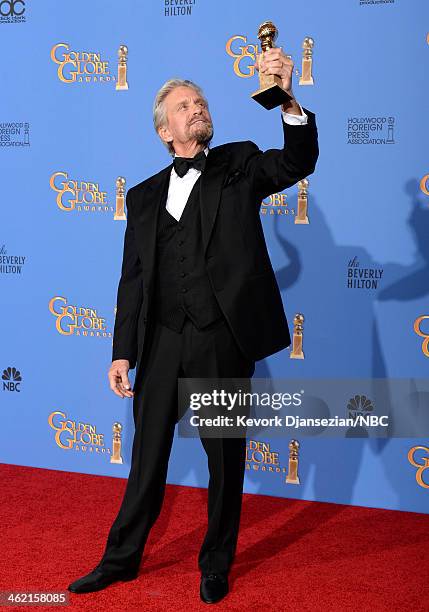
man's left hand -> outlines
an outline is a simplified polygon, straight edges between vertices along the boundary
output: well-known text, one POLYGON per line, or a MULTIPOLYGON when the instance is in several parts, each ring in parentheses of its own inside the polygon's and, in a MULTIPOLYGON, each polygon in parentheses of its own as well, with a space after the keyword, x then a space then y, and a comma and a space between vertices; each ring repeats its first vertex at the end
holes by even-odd
POLYGON ((301 115, 301 111, 295 99, 292 89, 292 77, 294 65, 293 60, 284 53, 281 47, 273 47, 257 55, 256 62, 256 69, 262 73, 276 75, 281 78, 283 88, 291 96, 292 100, 282 106, 283 110, 293 114, 301 115))

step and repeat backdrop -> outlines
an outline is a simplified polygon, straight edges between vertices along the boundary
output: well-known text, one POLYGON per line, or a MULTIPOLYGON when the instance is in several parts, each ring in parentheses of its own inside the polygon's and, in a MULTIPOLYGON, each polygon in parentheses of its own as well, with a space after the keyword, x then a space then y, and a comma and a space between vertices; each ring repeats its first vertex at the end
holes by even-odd
MULTIPOLYGON (((299 336, 300 359, 289 348, 257 363, 255 377, 357 379, 427 378, 429 370, 429 172, 427 111, 429 52, 429 6, 426 0, 310 0, 306 2, 195 0, 102 1, 0 0, 1 97, 0 104, 1 229, 0 238, 1 327, 0 462, 127 478, 133 437, 132 400, 118 398, 109 388, 107 374, 111 358, 112 338, 126 218, 123 199, 127 189, 171 163, 168 153, 152 127, 152 102, 159 87, 170 77, 189 78, 202 86, 208 98, 216 132, 211 146, 230 141, 253 140, 263 149, 282 147, 280 109, 266 110, 250 97, 259 85, 254 65, 259 24, 272 19, 279 31, 277 42, 295 62, 294 91, 299 103, 316 114, 321 155, 315 173, 297 185, 261 202, 261 220, 291 329, 299 336)), ((316 436, 300 437, 299 430, 293 439, 260 435, 248 440, 245 491, 250 493, 423 512, 429 509, 429 437, 320 439, 316 436)), ((201 441, 175 436, 167 482, 192 486, 207 486, 208 470, 201 441)), ((343 412, 381 411, 376 399, 357 392, 343 412)))

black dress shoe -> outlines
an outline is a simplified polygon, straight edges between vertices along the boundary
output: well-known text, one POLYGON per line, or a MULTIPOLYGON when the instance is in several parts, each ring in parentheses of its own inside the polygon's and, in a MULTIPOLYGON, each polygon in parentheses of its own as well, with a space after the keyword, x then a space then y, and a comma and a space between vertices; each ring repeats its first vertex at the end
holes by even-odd
POLYGON ((200 592, 200 598, 206 603, 215 603, 223 599, 228 592, 229 591, 227 574, 221 573, 214 573, 204 574, 201 575, 200 592))
POLYGON ((135 570, 129 570, 113 573, 107 573, 97 566, 93 571, 71 583, 67 588, 70 591, 74 593, 85 593, 102 590, 103 589, 112 583, 119 580, 126 581, 135 579, 139 572, 135 570))

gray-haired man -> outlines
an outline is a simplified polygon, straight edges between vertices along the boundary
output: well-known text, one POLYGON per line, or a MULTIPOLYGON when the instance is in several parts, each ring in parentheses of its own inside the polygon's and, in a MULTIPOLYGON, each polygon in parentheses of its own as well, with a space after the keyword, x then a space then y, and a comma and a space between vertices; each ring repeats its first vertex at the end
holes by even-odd
MULTIPOLYGON (((263 198, 289 187, 313 172, 319 154, 315 114, 297 104, 291 89, 293 62, 277 47, 258 57, 258 70, 279 75, 292 100, 281 108, 284 148, 262 151, 252 141, 234 142, 208 148, 214 132, 207 101, 201 89, 190 81, 175 79, 167 82, 158 93, 154 105, 154 122, 156 131, 173 156, 173 162, 158 173, 133 187, 127 193, 127 216, 121 277, 119 282, 112 359, 109 375, 110 387, 120 397, 132 397, 135 427, 130 474, 122 504, 110 531, 102 559, 93 572, 69 585, 69 590, 78 593, 100 590, 115 581, 136 578, 147 536, 159 513, 163 502, 169 457, 177 418, 177 378, 252 378, 256 362, 290 345, 290 334, 279 290, 266 247, 259 211, 263 198), (128 371, 137 365, 134 391, 129 384, 128 371)), ((228 593, 228 575, 235 553, 239 528, 245 460, 245 438, 200 438, 208 458, 210 478, 208 489, 208 528, 197 559, 201 570, 200 597, 206 603, 218 602, 228 593)))

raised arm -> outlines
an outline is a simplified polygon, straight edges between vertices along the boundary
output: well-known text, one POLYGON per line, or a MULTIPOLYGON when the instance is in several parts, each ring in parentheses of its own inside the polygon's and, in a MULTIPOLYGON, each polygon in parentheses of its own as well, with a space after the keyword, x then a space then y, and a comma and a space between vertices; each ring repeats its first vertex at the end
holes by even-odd
POLYGON ((282 149, 269 149, 263 153, 253 142, 248 141, 248 151, 245 166, 246 173, 250 180, 258 201, 270 195, 293 185, 310 174, 314 172, 319 153, 317 128, 314 113, 301 107, 296 100, 292 90, 293 60, 286 55, 281 48, 270 48, 257 56, 256 68, 260 73, 278 75, 281 79, 283 88, 289 93, 291 99, 281 107, 284 142, 282 149))
POLYGON ((282 149, 268 149, 263 153, 254 142, 248 141, 248 154, 245 164, 245 171, 251 183, 258 201, 293 185, 314 172, 319 153, 317 128, 314 113, 305 108, 304 110, 308 117, 308 124, 296 125, 287 124, 281 117, 284 139, 284 145, 282 149))

